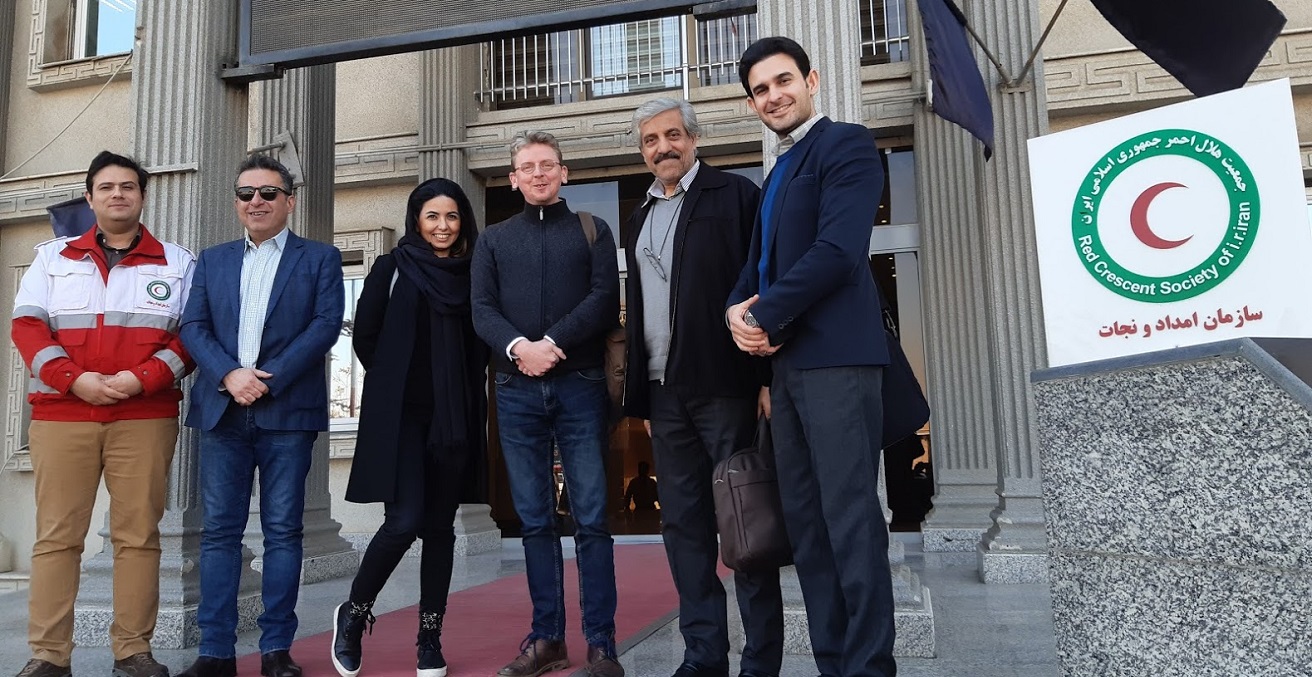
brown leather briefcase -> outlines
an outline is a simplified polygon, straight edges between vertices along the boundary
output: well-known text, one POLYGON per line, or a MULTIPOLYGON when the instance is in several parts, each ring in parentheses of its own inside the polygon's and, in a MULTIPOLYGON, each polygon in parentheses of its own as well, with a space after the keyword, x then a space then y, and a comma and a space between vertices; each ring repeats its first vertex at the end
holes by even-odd
POLYGON ((715 467, 713 477, 713 496, 720 539, 721 556, 726 566, 737 571, 752 571, 777 568, 793 564, 792 549, 785 528, 768 422, 763 416, 758 422, 756 443, 751 447, 737 451, 715 467))

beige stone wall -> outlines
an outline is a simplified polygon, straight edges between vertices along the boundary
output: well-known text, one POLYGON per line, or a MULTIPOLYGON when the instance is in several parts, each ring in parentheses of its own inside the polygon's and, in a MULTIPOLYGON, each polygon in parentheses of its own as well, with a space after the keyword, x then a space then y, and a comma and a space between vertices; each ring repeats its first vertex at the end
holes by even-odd
MULTIPOLYGON (((91 100, 104 83, 99 80, 90 80, 39 91, 28 87, 33 23, 31 18, 34 0, 15 0, 15 34, 10 45, 14 51, 11 72, 10 108, 8 112, 8 142, 1 175, 30 156, 59 133, 91 100)), ((84 169, 96 152, 106 148, 120 152, 129 151, 131 142, 130 110, 130 72, 122 71, 80 119, 48 149, 21 169, 20 175, 27 176, 84 169)))
POLYGON ((338 187, 335 196, 334 224, 336 232, 345 232, 385 228, 396 230, 398 239, 404 230, 405 206, 406 200, 414 184, 406 183, 376 186, 356 187, 338 187))
MULTIPOLYGON (((337 67, 337 118, 336 135, 339 140, 366 138, 399 134, 414 134, 418 132, 421 71, 420 53, 409 53, 340 63, 337 67)), ((472 92, 460 92, 453 96, 472 96, 472 92)))

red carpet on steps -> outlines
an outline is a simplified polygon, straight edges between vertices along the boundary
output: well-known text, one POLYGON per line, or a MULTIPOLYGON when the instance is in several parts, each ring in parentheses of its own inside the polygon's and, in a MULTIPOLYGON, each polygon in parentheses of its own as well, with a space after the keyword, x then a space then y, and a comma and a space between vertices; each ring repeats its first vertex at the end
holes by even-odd
MULTIPOLYGON (((516 574, 450 595, 442 636, 443 654, 450 667, 448 677, 494 677, 497 671, 517 655, 520 643, 530 630, 531 608, 525 574, 516 574)), ((616 545, 615 550, 618 603, 616 621, 618 646, 623 651, 677 615, 677 599, 662 544, 616 545)), ((364 635, 361 677, 398 677, 415 675, 415 640, 417 628, 417 605, 378 616, 372 634, 364 635)), ((577 565, 573 559, 565 560, 565 584, 568 649, 572 667, 554 675, 567 675, 584 664, 587 649, 580 626, 577 565)), ((330 660, 331 631, 297 640, 290 649, 293 657, 303 668, 306 677, 332 677, 337 674, 330 660)), ((259 675, 259 654, 252 654, 239 659, 239 673, 244 676, 259 675)))

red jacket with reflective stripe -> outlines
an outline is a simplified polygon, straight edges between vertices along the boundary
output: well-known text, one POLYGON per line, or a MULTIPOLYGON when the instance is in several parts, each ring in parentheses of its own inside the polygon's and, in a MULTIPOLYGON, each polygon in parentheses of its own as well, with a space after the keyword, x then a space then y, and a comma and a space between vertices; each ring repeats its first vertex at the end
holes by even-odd
POLYGON ((97 227, 76 238, 61 238, 37 245, 35 260, 24 275, 15 300, 11 336, 29 371, 28 395, 34 420, 109 422, 119 420, 177 417, 181 392, 178 382, 195 367, 177 335, 194 267, 194 256, 185 248, 157 240, 142 226, 141 241, 112 269, 108 269, 106 258, 96 239, 97 227), (143 393, 106 406, 91 405, 70 392, 73 382, 88 370, 109 376, 124 370, 131 370, 143 384, 143 393))

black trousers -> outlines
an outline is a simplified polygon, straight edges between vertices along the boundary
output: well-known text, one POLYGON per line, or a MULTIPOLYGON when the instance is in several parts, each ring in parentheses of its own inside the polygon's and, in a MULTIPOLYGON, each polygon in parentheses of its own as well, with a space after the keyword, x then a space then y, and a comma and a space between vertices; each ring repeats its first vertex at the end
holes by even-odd
POLYGON ((420 611, 445 613, 453 566, 454 533, 453 522, 459 503, 465 459, 437 459, 426 450, 428 415, 407 412, 403 417, 398 442, 400 447, 395 501, 385 503, 385 521, 368 545, 351 588, 350 601, 361 603, 374 600, 416 538, 423 539, 420 570, 420 611))
POLYGON ((892 654, 895 630, 887 529, 877 494, 878 464, 882 438, 881 367, 861 366, 800 370, 775 362, 772 389, 772 431, 783 510, 808 617, 809 633, 817 666, 824 677, 894 677, 897 668, 892 654))
MULTIPOLYGON (((713 669, 728 669, 727 595, 716 571, 719 553, 712 491, 713 467, 733 452, 751 444, 755 433, 756 407, 755 398, 720 398, 687 396, 674 389, 651 382, 652 441, 663 525, 662 534, 679 600, 680 629, 685 641, 685 659, 713 669)), ((750 574, 735 573, 735 588, 746 637, 740 669, 766 675, 778 675, 783 653, 783 613, 778 569, 750 574)))

